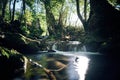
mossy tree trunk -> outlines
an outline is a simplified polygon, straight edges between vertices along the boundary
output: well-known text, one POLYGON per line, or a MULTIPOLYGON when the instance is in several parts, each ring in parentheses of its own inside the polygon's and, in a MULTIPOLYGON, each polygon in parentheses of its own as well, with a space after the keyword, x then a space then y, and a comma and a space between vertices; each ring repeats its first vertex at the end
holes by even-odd
POLYGON ((108 53, 112 53, 115 52, 113 53, 117 52, 120 46, 120 40, 119 42, 120 36, 119 37, 120 33, 120 29, 119 31, 120 21, 119 23, 120 15, 120 11, 116 10, 113 6, 109 4, 107 0, 90 0, 90 10, 91 8, 90 16, 88 20, 87 31, 90 34, 88 34, 92 39, 87 45, 88 50, 91 51, 96 51, 108 53))

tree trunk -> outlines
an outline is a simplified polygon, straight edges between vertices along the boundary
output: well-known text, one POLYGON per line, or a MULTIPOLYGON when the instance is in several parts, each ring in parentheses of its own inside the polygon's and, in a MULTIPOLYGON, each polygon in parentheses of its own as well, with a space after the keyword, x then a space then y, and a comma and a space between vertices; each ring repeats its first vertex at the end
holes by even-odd
POLYGON ((46 11, 46 18, 48 26, 49 34, 52 35, 57 35, 55 33, 55 29, 57 24, 54 16, 51 9, 50 5, 50 1, 44 1, 44 3, 46 11))
MULTIPOLYGON (((21 9, 20 20, 19 18, 20 22, 23 18, 24 13, 25 14, 26 7, 25 2, 26 4, 25 0, 22 0, 22 5, 21 9)), ((26 20, 24 18, 24 22, 26 25, 26 20)))
POLYGON ((87 25, 88 29, 86 30, 88 30, 90 38, 91 38, 88 44, 87 45, 88 50, 91 51, 98 51, 104 53, 111 53, 115 52, 113 53, 117 52, 119 47, 120 47, 120 40, 119 42, 120 36, 119 37, 120 33, 119 27, 120 23, 119 21, 120 17, 120 12, 116 10, 113 6, 109 4, 107 0, 90 0, 90 4, 91 10, 90 16, 88 22, 88 27, 87 25))
POLYGON ((2 1, 0 0, 0 16, 2 13, 2 1))
POLYGON ((86 6, 87 2, 86 0, 84 2, 84 19, 80 13, 80 9, 79 0, 76 0, 76 6, 78 18, 80 19, 84 27, 85 32, 87 29, 87 25, 86 14, 87 10, 86 12, 87 8, 87 4, 86 6))
POLYGON ((87 0, 84 0, 84 20, 87 21, 87 0))
POLYGON ((8 1, 9 0, 2 0, 4 1, 0 1, 0 6, 2 7, 0 7, 2 11, 1 14, 2 12, 1 16, 3 20, 5 16, 5 11, 8 1))
POLYGON ((11 23, 12 22, 14 21, 15 9, 16 0, 14 0, 13 7, 13 11, 12 14, 13 12, 12 17, 11 23))
POLYGON ((85 25, 85 21, 81 15, 80 13, 79 0, 76 0, 76 4, 77 14, 83 25, 84 27, 85 25))
POLYGON ((13 0, 9 0, 9 18, 11 21, 11 1, 13 0))

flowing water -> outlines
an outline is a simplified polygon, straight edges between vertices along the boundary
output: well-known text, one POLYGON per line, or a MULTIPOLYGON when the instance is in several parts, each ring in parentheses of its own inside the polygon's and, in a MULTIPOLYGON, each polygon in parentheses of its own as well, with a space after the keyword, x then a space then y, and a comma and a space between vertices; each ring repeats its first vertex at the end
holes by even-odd
POLYGON ((119 61, 116 60, 118 59, 113 58, 97 53, 90 52, 86 52, 85 46, 81 45, 81 43, 77 41, 70 41, 72 42, 67 42, 55 43, 52 48, 55 52, 39 51, 38 54, 34 54, 27 56, 36 62, 37 66, 34 65, 30 67, 30 70, 28 71, 29 75, 29 80, 52 80, 48 76, 43 70, 43 68, 44 68, 51 71, 54 75, 56 79, 53 80, 119 80, 120 80, 120 68, 119 70, 120 65, 119 61))
POLYGON ((84 51, 85 53, 86 49, 85 46, 80 43, 82 42, 76 41, 59 41, 61 42, 57 42, 53 45, 52 49, 56 51, 69 52, 79 52, 84 51))

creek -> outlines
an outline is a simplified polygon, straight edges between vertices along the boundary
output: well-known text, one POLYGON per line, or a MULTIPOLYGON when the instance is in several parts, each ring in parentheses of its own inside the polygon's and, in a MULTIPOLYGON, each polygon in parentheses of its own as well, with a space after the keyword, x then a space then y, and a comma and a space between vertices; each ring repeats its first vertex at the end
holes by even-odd
POLYGON ((117 59, 112 59, 112 58, 105 55, 103 55, 99 53, 91 52, 87 52, 85 46, 83 45, 78 41, 68 41, 70 42, 60 41, 62 42, 57 42, 52 46, 52 50, 54 50, 54 52, 42 51, 40 51, 36 54, 26 55, 33 60, 35 65, 28 67, 30 68, 28 71, 29 76, 29 80, 51 80, 53 79, 50 79, 44 70, 45 69, 46 69, 52 72, 55 77, 53 80, 120 80, 118 79, 119 77, 120 71, 119 67, 120 67, 119 61, 115 60, 117 59))

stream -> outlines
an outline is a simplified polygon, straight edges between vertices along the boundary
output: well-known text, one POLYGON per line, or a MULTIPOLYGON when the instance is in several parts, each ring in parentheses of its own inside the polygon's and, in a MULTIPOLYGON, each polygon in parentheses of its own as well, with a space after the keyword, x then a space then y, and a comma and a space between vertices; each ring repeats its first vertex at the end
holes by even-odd
POLYGON ((27 70, 27 75, 29 79, 27 80, 52 80, 48 76, 43 70, 43 68, 50 70, 52 72, 56 79, 53 80, 119 80, 120 80, 119 73, 120 75, 120 68, 119 70, 120 64, 118 60, 117 62, 117 59, 112 58, 105 55, 103 55, 99 53, 91 52, 87 52, 85 46, 83 45, 78 41, 71 41, 67 42, 61 41, 61 42, 57 43, 59 42, 55 43, 52 47, 52 50, 54 50, 54 52, 42 51, 40 51, 36 54, 27 55, 28 57, 38 63, 33 63, 37 65, 35 65, 29 66, 29 70, 27 70))

